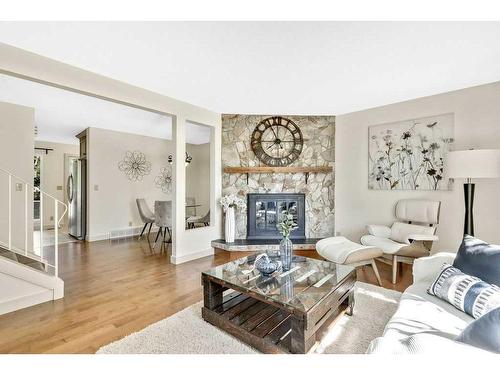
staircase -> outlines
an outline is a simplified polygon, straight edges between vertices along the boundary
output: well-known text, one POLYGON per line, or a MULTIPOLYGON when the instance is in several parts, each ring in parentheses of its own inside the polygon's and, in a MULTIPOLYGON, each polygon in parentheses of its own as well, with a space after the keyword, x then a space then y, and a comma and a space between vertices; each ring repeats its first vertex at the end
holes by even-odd
POLYGON ((7 197, 3 197, 2 203, 7 205, 6 210, 2 209, 0 213, 2 217, 2 237, 0 237, 0 315, 48 301, 64 297, 64 282, 59 277, 58 257, 59 253, 59 239, 58 235, 60 223, 67 211, 67 205, 8 171, 0 167, 1 185, 6 179, 8 186, 5 190, 7 197), (44 245, 43 207, 48 204, 53 206, 55 223, 54 228, 54 244, 44 245), (40 192, 40 229, 37 233, 38 248, 34 247, 35 240, 34 235, 32 214, 34 209, 33 196, 34 191, 40 192), (19 205, 19 194, 24 194, 24 204, 19 205), (19 242, 25 243, 21 246, 19 242), (20 215, 23 219, 19 220, 20 215))

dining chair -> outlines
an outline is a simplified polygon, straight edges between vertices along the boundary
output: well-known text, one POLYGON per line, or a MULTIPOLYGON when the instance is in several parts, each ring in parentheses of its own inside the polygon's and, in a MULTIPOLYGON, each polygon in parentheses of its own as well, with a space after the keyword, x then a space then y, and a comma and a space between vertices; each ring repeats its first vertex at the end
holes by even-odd
POLYGON ((209 226, 210 224, 210 210, 203 216, 194 216, 188 217, 186 221, 187 223, 188 229, 190 229, 195 228, 196 224, 202 224, 205 226, 209 226))
POLYGON ((140 234, 139 238, 140 240, 144 232, 148 225, 149 223, 148 238, 151 231, 153 223, 155 222, 155 216, 153 212, 152 213, 146 201, 144 198, 137 198, 136 201, 139 213, 141 220, 144 224, 143 228, 140 234))
MULTIPOLYGON (((186 207, 186 217, 196 216, 196 207, 186 207)), ((186 206, 192 206, 196 205, 196 198, 194 197, 186 197, 186 206)))
POLYGON ((161 250, 164 250, 164 243, 171 243, 172 214, 172 201, 155 201, 154 210, 155 219, 155 223, 159 228, 155 241, 153 248, 155 248, 157 242, 160 235, 163 237, 162 242, 161 250), (169 237, 168 242, 166 239, 166 235, 168 231, 169 237))

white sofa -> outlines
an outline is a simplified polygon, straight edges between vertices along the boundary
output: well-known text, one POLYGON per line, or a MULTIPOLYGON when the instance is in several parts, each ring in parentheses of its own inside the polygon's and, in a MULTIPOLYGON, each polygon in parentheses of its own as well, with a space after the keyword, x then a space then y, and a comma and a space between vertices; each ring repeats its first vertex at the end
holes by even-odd
POLYGON ((438 349, 441 354, 443 350, 455 353, 460 352, 486 352, 475 347, 453 341, 474 318, 457 309, 450 304, 427 293, 427 289, 437 276, 443 263, 452 264, 455 257, 453 253, 439 253, 429 257, 416 259, 413 266, 413 273, 414 283, 403 293, 397 310, 386 326, 382 337, 373 340, 368 349, 367 353, 393 354, 416 353, 435 353, 438 349))

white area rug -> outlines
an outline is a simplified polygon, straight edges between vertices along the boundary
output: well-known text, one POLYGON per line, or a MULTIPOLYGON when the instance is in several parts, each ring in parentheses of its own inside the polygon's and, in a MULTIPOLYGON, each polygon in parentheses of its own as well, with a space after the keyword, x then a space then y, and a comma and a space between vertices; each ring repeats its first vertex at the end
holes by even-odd
MULTIPOLYGON (((258 352, 230 335, 206 322, 201 317, 201 301, 167 318, 149 326, 120 340, 114 342, 99 349, 97 353, 110 354, 158 353, 171 354, 253 354, 258 352)), ((395 312, 401 293, 372 285, 358 282, 355 291, 355 307, 353 316, 343 315, 329 326, 318 339, 319 341, 312 351, 315 353, 342 354, 365 353, 371 340, 382 335, 385 325, 395 312)))

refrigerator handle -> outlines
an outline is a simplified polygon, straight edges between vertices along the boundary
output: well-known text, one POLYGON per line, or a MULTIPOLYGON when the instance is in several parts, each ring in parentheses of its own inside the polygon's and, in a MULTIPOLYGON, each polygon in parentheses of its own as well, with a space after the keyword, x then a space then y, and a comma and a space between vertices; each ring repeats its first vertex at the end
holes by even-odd
POLYGON ((74 183, 72 174, 68 178, 67 184, 67 188, 68 202, 71 203, 73 199, 74 189, 73 183, 74 183))

